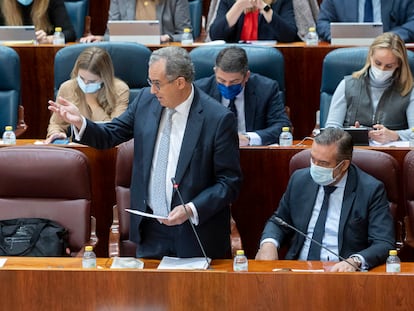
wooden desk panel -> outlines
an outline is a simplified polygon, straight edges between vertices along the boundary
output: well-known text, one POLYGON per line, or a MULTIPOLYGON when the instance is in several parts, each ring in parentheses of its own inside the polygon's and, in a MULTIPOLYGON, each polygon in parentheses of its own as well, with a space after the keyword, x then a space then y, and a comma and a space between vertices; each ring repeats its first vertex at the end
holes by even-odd
POLYGON ((23 310, 211 310, 344 310, 411 310, 414 305, 414 297, 412 293, 412 284, 414 280, 414 267, 412 263, 402 263, 402 273, 386 275, 384 265, 365 273, 283 272, 272 272, 272 268, 283 268, 320 269, 325 267, 321 262, 279 261, 262 262, 256 261, 249 261, 249 272, 236 273, 231 271, 231 261, 225 260, 213 261, 212 270, 204 271, 155 271, 156 262, 150 261, 148 267, 143 270, 108 270, 110 261, 99 257, 98 262, 102 269, 81 270, 80 265, 81 258, 60 259, 50 258, 9 258, 4 268, 0 269, 0 283, 2 287, 0 298, 4 309, 23 310))

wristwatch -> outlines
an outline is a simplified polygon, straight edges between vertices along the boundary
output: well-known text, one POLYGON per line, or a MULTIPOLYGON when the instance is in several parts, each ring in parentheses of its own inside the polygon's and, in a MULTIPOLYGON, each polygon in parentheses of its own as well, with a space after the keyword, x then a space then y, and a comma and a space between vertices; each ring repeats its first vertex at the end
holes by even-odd
POLYGON ((262 9, 266 12, 268 12, 271 8, 268 4, 262 9))
POLYGON ((355 256, 350 256, 350 257, 354 262, 357 266, 359 268, 361 267, 362 263, 361 259, 357 256, 353 255, 355 256))

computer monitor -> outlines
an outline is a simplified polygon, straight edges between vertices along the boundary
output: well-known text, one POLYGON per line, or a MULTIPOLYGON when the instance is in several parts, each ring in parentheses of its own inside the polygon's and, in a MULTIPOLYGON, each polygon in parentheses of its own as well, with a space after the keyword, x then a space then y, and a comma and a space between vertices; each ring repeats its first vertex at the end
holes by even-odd
POLYGON ((129 20, 127 21, 108 21, 109 41, 137 42, 145 45, 150 44, 160 44, 160 25, 158 20, 129 20))
POLYGON ((364 45, 369 46, 374 40, 378 36, 383 33, 383 23, 341 23, 333 22, 330 24, 331 30, 331 45, 364 45))

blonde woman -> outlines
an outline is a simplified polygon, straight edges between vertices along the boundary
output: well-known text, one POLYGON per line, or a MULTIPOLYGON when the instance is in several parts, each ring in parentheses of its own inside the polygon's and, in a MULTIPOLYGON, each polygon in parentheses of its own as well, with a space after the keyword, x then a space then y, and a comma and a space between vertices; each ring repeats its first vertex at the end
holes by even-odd
MULTIPOLYGON (((63 83, 59 89, 57 97, 62 97, 76 105, 82 114, 90 120, 104 122, 109 121, 123 113, 127 109, 129 98, 129 88, 125 83, 114 76, 114 70, 111 58, 106 50, 98 47, 88 47, 78 57, 71 74, 71 79, 63 83)), ((66 139, 69 128, 69 124, 60 118, 57 114, 53 114, 49 122, 47 137, 45 143, 50 143, 58 139, 66 139)))
POLYGON ((371 126, 375 129, 369 132, 369 137, 381 144, 399 140, 408 140, 411 129, 414 125, 414 110, 413 79, 408 60, 406 48, 404 42, 397 34, 389 32, 377 37, 370 47, 364 67, 350 76, 345 77, 340 83, 334 93, 327 118, 326 127, 371 126))
POLYGON ((30 25, 34 25, 36 30, 36 39, 38 43, 44 44, 53 42, 53 34, 56 27, 61 27, 64 34, 66 42, 71 42, 76 40, 76 34, 65 7, 63 0, 2 0, 0 3, 0 25, 13 26, 30 25))

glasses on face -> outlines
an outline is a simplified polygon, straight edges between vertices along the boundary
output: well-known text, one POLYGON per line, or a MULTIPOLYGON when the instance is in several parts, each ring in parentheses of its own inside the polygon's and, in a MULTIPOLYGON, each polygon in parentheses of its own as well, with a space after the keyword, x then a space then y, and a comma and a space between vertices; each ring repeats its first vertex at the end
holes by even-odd
POLYGON ((162 84, 158 81, 153 81, 148 78, 147 79, 147 83, 148 83, 150 87, 156 87, 157 90, 160 91, 161 87, 171 83, 175 81, 175 80, 179 78, 178 77, 172 80, 162 84))

